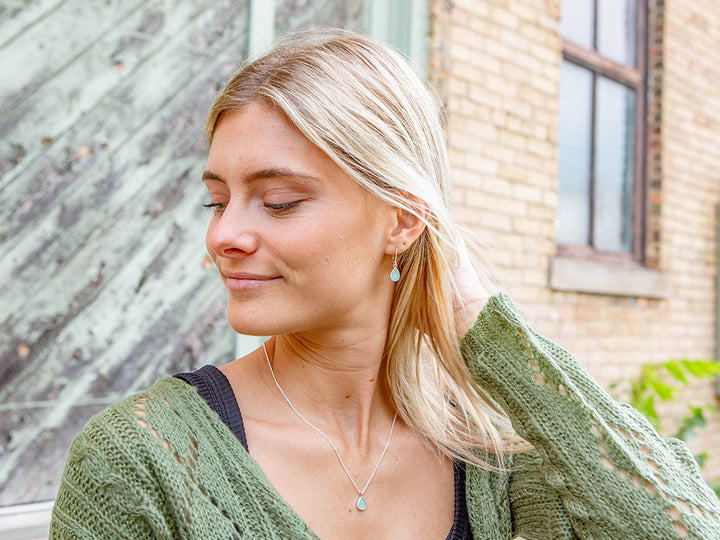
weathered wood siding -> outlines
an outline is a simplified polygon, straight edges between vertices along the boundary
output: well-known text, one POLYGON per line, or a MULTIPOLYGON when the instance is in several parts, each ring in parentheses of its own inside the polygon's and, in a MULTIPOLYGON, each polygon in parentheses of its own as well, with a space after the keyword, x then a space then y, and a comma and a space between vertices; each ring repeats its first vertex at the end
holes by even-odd
POLYGON ((0 3, 0 429, 0 506, 53 498, 70 441, 92 415, 123 395, 148 386, 159 377, 203 364, 227 362, 233 355, 233 335, 225 319, 225 295, 204 250, 204 230, 207 218, 200 175, 206 158, 203 135, 204 114, 216 93, 246 55, 248 5, 245 1, 44 0, 0 3))

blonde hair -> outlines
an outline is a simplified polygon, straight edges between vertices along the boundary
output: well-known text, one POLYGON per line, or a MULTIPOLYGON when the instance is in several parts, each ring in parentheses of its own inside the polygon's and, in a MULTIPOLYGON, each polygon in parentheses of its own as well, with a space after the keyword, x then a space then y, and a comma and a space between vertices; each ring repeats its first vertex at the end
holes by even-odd
POLYGON ((347 31, 316 31, 286 37, 264 56, 245 65, 227 85, 209 110, 206 127, 208 145, 221 115, 258 102, 278 108, 310 140, 362 186, 387 203, 424 218, 426 228, 417 240, 397 258, 403 273, 394 291, 386 349, 385 374, 392 402, 402 419, 449 457, 489 468, 487 454, 497 454, 500 465, 512 433, 507 420, 472 379, 460 353, 454 318, 452 268, 463 241, 449 211, 450 176, 441 105, 400 54, 380 42, 347 31))

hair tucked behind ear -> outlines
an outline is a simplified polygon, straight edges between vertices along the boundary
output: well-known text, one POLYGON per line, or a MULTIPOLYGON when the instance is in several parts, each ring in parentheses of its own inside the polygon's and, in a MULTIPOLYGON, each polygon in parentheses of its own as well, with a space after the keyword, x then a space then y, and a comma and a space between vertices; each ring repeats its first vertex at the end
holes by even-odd
POLYGON ((474 382, 461 357, 453 313, 453 290, 452 269, 462 240, 449 212, 449 168, 440 103, 419 79, 405 59, 388 46, 366 37, 343 31, 310 32, 289 37, 264 56, 244 66, 220 94, 209 111, 206 128, 208 145, 221 115, 258 102, 280 109, 292 124, 359 183, 382 200, 424 218, 427 226, 419 238, 397 258, 403 273, 395 288, 386 349, 385 374, 393 403, 403 420, 448 456, 493 469, 479 456, 489 452, 500 457, 508 451, 506 442, 515 440, 508 422, 474 382))

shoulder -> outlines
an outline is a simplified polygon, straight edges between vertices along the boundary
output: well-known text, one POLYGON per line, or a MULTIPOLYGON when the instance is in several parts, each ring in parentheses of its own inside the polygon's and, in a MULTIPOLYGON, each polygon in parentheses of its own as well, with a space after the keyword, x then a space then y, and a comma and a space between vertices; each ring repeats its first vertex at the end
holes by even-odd
POLYGON ((74 535, 79 531, 93 531, 92 536, 103 530, 102 536, 113 537, 150 537, 149 523, 162 523, 163 493, 170 493, 164 484, 177 464, 175 455, 188 454, 182 451, 188 444, 178 445, 179 451, 172 448, 171 441, 181 438, 177 435, 184 431, 187 442, 188 422, 172 411, 172 403, 193 403, 192 388, 181 380, 163 379, 149 389, 130 396, 113 404, 92 418, 74 440, 70 448, 53 512, 52 532, 54 536, 74 535))
POLYGON ((179 379, 169 377, 162 379, 146 390, 131 395, 113 404, 92 418, 74 440, 69 451, 63 481, 69 484, 100 485, 124 485, 129 492, 141 486, 155 485, 157 490, 195 465, 199 455, 209 458, 233 444, 230 437, 223 433, 224 425, 191 385, 179 379), (226 440, 230 442, 216 444, 226 440))
POLYGON ((164 422, 170 420, 177 424, 177 417, 182 418, 181 411, 186 413, 190 411, 199 412, 202 408, 204 402, 193 387, 187 383, 174 377, 168 377, 161 379, 148 389, 130 395, 114 403, 91 419, 86 426, 86 430, 98 428, 115 429, 128 429, 127 423, 143 427, 151 420, 158 422, 164 422))
POLYGON ((74 441, 70 450, 69 460, 72 461, 93 455, 101 457, 101 461, 108 460, 113 461, 122 457, 125 462, 134 457, 140 459, 142 455, 155 454, 159 457, 181 439, 185 447, 191 431, 202 429, 203 425, 211 422, 207 405, 192 386, 179 379, 168 377, 160 380, 148 389, 131 395, 111 405, 90 420, 74 441))

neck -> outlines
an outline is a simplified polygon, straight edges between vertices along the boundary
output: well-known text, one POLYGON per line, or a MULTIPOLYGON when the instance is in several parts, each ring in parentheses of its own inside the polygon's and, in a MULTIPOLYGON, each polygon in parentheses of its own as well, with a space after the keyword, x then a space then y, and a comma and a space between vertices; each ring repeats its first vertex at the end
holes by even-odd
POLYGON ((385 334, 359 340, 344 338, 332 340, 316 340, 307 336, 289 335, 277 337, 267 343, 267 352, 277 381, 290 402, 305 419, 332 438, 341 447, 363 453, 370 451, 378 436, 385 436, 394 413, 390 407, 384 382, 384 354, 385 334))

